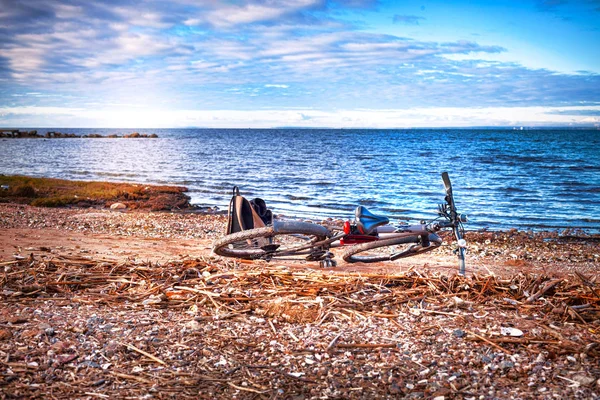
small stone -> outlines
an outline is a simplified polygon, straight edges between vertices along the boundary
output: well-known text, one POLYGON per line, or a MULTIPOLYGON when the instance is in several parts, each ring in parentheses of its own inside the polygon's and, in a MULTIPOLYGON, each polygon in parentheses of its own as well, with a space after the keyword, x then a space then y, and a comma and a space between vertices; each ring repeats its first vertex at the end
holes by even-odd
POLYGON ((453 331, 453 335, 456 337, 461 338, 466 336, 466 332, 460 329, 457 329, 453 331))
POLYGON ((579 383, 583 386, 589 386, 593 384, 596 380, 595 378, 583 373, 573 375, 571 379, 579 383))
POLYGON ((504 369, 502 370, 507 370, 512 368, 514 367, 514 363, 509 361, 504 361, 500 364, 500 368, 504 369))
MULTIPOLYGON (((85 360, 78 364, 78 367, 98 368, 101 368, 101 366, 99 363, 89 360, 85 360)), ((93 386, 97 386, 95 383, 91 385, 93 386)))
POLYGON ((201 325, 198 321, 194 320, 188 321, 185 325, 186 328, 192 331, 197 331, 201 329, 201 325))
POLYGON ((150 296, 141 303, 146 306, 149 305, 158 304, 162 302, 166 297, 167 296, 162 293, 161 293, 157 295, 152 295, 150 296))
POLYGON ((62 354, 58 356, 57 355, 56 359, 59 364, 65 364, 77 358, 78 357, 77 354, 62 354))
POLYGON ((515 337, 519 337, 523 336, 523 332, 520 330, 516 328, 510 327, 501 327, 500 331, 502 335, 510 336, 515 337))
POLYGON ((537 364, 540 364, 545 362, 546 361, 545 356, 541 353, 539 353, 535 361, 533 361, 537 364))
POLYGON ((114 209, 112 210, 119 209, 125 209, 128 207, 125 204, 121 203, 117 202, 119 203, 113 203, 110 207, 110 209, 114 209))

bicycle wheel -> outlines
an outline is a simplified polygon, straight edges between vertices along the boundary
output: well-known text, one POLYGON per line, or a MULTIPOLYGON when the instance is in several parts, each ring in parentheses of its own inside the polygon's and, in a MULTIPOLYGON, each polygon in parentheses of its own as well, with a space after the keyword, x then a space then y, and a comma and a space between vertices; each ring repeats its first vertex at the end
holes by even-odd
POLYGON ((247 230, 224 236, 213 243, 213 252, 221 256, 245 259, 264 259, 269 260, 274 257, 297 256, 305 256, 317 260, 320 253, 326 254, 327 249, 320 246, 319 242, 323 241, 332 235, 328 229, 322 226, 311 223, 295 221, 275 221, 273 225, 254 229, 247 230))
POLYGON ((398 259, 412 256, 433 250, 441 245, 441 239, 436 235, 430 233, 429 238, 429 246, 423 247, 419 236, 412 236, 383 239, 351 246, 342 254, 343 260, 350 263, 357 262, 362 262, 366 263, 386 261, 392 261, 398 259))

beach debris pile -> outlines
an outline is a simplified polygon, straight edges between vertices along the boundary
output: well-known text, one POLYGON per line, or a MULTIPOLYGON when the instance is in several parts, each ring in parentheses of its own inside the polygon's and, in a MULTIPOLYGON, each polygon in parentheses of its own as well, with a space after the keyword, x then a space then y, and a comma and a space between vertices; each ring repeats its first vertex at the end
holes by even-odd
POLYGON ((54 131, 48 131, 43 135, 38 133, 37 130, 28 131, 24 131, 12 129, 7 130, 0 130, 0 138, 52 138, 158 138, 158 134, 142 134, 135 132, 128 134, 119 135, 115 134, 106 135, 96 134, 96 133, 80 135, 73 133, 65 133, 54 131))
POLYGON ((1 262, 0 359, 0 389, 8 398, 53 397, 220 398, 372 398, 393 397, 446 399, 451 398, 597 398, 600 394, 600 288, 594 277, 578 273, 557 276, 520 273, 510 277, 483 276, 459 277, 409 271, 396 274, 340 272, 292 269, 282 265, 231 261, 214 257, 184 258, 161 264, 131 260, 117 262, 80 257, 30 255, 24 259, 1 262))

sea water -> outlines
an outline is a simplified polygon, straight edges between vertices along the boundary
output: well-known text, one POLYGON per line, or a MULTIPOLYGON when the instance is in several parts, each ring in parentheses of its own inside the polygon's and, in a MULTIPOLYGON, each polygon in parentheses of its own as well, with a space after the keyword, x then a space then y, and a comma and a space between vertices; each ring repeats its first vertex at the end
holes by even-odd
MULTIPOLYGON (((55 129, 50 130, 81 135, 96 133, 122 135, 134 132, 159 135, 157 139, 110 138, 28 139, 0 139, 0 173, 84 180, 97 180, 180 185, 186 186, 194 204, 226 210, 234 184, 247 198, 262 197, 276 214, 306 218, 351 217, 356 206, 364 205, 373 212, 387 216, 394 220, 411 222, 435 217, 437 204, 443 202, 444 192, 440 174, 446 170, 450 174, 459 211, 469 215, 468 229, 524 229, 545 230, 580 228, 593 232, 600 232, 600 130, 554 129, 517 130, 509 129, 441 129, 377 130, 285 129, 172 129, 168 130, 84 129, 55 129)), ((43 135, 48 129, 38 129, 43 135)))

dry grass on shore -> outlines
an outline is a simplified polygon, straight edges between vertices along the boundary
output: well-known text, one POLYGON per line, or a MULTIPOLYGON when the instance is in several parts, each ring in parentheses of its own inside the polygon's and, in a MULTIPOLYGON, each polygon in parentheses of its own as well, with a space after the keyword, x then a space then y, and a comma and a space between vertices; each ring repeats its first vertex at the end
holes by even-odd
POLYGON ((18 203, 46 207, 62 207, 67 206, 88 207, 97 206, 104 207, 119 202, 130 208, 136 208, 149 209, 154 211, 190 208, 189 197, 184 194, 187 188, 176 186, 162 186, 90 181, 77 181, 48 178, 37 178, 25 176, 10 176, 0 175, 0 184, 2 188, 0 192, 0 202, 18 203))

